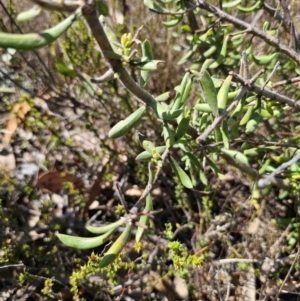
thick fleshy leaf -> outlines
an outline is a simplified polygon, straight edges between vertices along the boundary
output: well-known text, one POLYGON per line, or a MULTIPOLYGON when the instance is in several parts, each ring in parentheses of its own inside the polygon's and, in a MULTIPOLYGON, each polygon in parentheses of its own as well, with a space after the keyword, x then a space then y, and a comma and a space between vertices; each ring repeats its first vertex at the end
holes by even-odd
POLYGON ((149 71, 153 71, 157 69, 159 64, 164 64, 164 61, 160 60, 151 60, 144 63, 136 64, 135 63, 134 67, 141 70, 149 71))
POLYGON ((171 166, 174 172, 179 179, 183 186, 184 186, 187 188, 192 189, 193 187, 192 181, 191 180, 184 170, 183 170, 172 156, 169 156, 168 159, 171 166))
MULTIPOLYGON (((151 152, 145 151, 141 153, 134 159, 137 160, 146 160, 152 158, 153 154, 151 150, 151 152)), ((159 147, 155 147, 155 151, 156 150, 158 154, 161 154, 165 151, 166 147, 167 146, 157 146, 159 147)))
POLYGON ((227 155, 240 162, 241 163, 248 165, 249 164, 248 159, 244 154, 238 151, 226 149, 222 147, 221 152, 227 155))
POLYGON ((126 219, 121 218, 121 219, 116 222, 106 225, 98 227, 94 226, 90 226, 90 225, 85 228, 90 232, 94 234, 101 234, 106 233, 111 230, 116 229, 122 225, 126 222, 126 219))
POLYGON ((104 255, 102 260, 99 264, 99 268, 103 268, 107 266, 113 262, 128 242, 130 240, 131 234, 132 224, 127 224, 123 232, 104 255))
POLYGON ((28 10, 20 13, 19 13, 16 19, 19 22, 29 21, 33 19, 37 16, 39 15, 42 10, 40 6, 36 5, 35 5, 28 10))
MULTIPOLYGON (((142 217, 141 215, 139 222, 142 226, 138 227, 137 231, 136 232, 136 238, 135 236, 136 242, 140 242, 145 232, 149 222, 149 216, 147 215, 143 215, 142 217)), ((149 213, 152 209, 153 211, 153 204, 151 194, 148 194, 146 201, 145 209, 144 209, 143 213, 149 213)))
POLYGON ((164 12, 164 9, 156 4, 155 5, 154 1, 150 0, 144 0, 144 5, 150 9, 161 12, 164 12))
POLYGON ((211 78, 210 74, 205 70, 202 72, 200 72, 200 84, 202 92, 202 95, 204 100, 210 107, 214 116, 216 116, 219 114, 217 97, 217 93, 212 79, 211 78))
POLYGON ((86 237, 79 237, 62 234, 57 234, 57 235, 61 242, 70 247, 80 249, 89 249, 94 248, 100 246, 106 242, 109 238, 115 231, 118 228, 115 228, 100 236, 88 238, 86 237))

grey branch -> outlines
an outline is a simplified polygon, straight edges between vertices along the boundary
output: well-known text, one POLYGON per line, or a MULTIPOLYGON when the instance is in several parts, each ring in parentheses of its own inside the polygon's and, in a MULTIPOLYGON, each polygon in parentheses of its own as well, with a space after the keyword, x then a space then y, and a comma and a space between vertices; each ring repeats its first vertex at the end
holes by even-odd
POLYGON ((246 29, 250 33, 258 37, 259 37, 267 43, 275 47, 292 59, 296 61, 300 65, 300 55, 295 51, 288 46, 280 42, 279 38, 269 35, 263 31, 256 28, 250 24, 243 21, 231 15, 226 13, 215 6, 203 0, 197 0, 196 2, 199 7, 208 11, 212 13, 221 19, 225 20, 239 27, 246 29))
POLYGON ((62 11, 69 12, 73 12, 79 7, 83 5, 83 0, 74 1, 74 0, 55 1, 47 0, 30 0, 33 2, 38 5, 42 8, 49 10, 59 11, 62 12, 62 11))
POLYGON ((239 93, 234 100, 223 113, 215 118, 211 125, 207 127, 205 131, 198 137, 196 141, 201 143, 202 142, 206 141, 207 138, 210 134, 218 125, 221 121, 225 119, 230 112, 236 107, 238 103, 243 97, 247 92, 247 87, 243 87, 241 91, 239 93))
POLYGON ((152 102, 155 101, 151 94, 150 94, 145 90, 140 87, 131 77, 127 71, 123 66, 121 60, 111 58, 108 54, 113 52, 112 46, 99 20, 95 5, 95 0, 93 0, 83 6, 82 11, 85 18, 91 30, 93 35, 97 42, 103 54, 110 65, 114 72, 118 74, 120 82, 124 85, 126 89, 130 91, 136 97, 148 105, 152 102))
POLYGON ((267 186, 268 184, 272 182, 276 175, 277 175, 295 163, 300 160, 300 154, 297 154, 297 155, 287 162, 286 162, 281 165, 269 175, 266 177, 258 181, 258 187, 263 188, 267 186))
POLYGON ((279 102, 284 104, 288 104, 289 105, 297 108, 300 109, 300 103, 292 99, 278 93, 263 88, 259 86, 254 83, 250 83, 248 80, 233 72, 230 74, 232 74, 235 80, 244 85, 247 85, 249 91, 252 91, 258 94, 279 102))
POLYGON ((109 81, 113 76, 114 74, 114 72, 111 68, 109 69, 102 75, 101 76, 92 78, 91 81, 93 83, 101 83, 109 81))

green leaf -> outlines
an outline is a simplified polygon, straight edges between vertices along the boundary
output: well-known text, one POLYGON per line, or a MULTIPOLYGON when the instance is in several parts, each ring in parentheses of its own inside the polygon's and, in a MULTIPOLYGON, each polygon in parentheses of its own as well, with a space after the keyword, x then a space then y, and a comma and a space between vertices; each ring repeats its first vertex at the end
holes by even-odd
POLYGON ((190 152, 186 152, 185 154, 189 159, 193 165, 200 169, 202 168, 201 164, 199 160, 194 154, 190 152))
POLYGON ((107 5, 101 0, 97 0, 96 4, 97 10, 99 14, 100 15, 107 16, 109 15, 109 11, 107 5))
POLYGON ((62 60, 58 60, 55 64, 56 67, 59 72, 63 74, 72 78, 76 77, 77 76, 77 72, 73 69, 67 67, 62 60))
POLYGON ((205 174, 201 169, 199 172, 199 177, 202 183, 206 186, 208 185, 208 180, 205 174))
MULTIPOLYGON (((147 215, 143 215, 140 217, 139 224, 140 224, 145 227, 138 227, 136 233, 136 242, 140 242, 143 236, 145 231, 146 231, 145 226, 148 226, 149 221, 150 217, 147 215)), ((151 194, 149 193, 146 199, 146 204, 143 213, 149 213, 152 209, 153 211, 153 204, 151 194)))
POLYGON ((210 113, 212 112, 211 107, 210 108, 209 104, 205 103, 199 103, 195 105, 194 108, 195 109, 201 112, 205 112, 210 113))
POLYGON ((264 147, 256 147, 244 150, 244 154, 247 156, 258 156, 265 155, 265 154, 273 151, 279 148, 278 146, 266 146, 264 147))
POLYGON ((177 64, 180 65, 185 63, 194 55, 195 51, 196 50, 191 49, 193 50, 190 50, 179 60, 177 64))
POLYGON ((171 18, 167 21, 163 21, 162 24, 166 27, 173 27, 177 25, 181 22, 183 18, 183 14, 181 15, 171 15, 171 18))
POLYGON ((154 1, 149 0, 144 0, 144 5, 150 9, 161 12, 164 12, 164 9, 153 2, 154 1))
POLYGON ((229 156, 243 164, 249 165, 247 164, 249 164, 248 159, 244 154, 238 151, 226 149, 222 147, 221 152, 229 156))
POLYGON ((94 248, 100 246, 106 242, 109 238, 115 231, 118 228, 114 228, 112 229, 106 233, 100 236, 88 238, 84 237, 79 237, 62 234, 57 234, 57 235, 61 242, 70 247, 80 249, 89 249, 94 248))
POLYGON ((259 113, 258 112, 254 112, 254 114, 253 114, 251 119, 247 122, 245 133, 250 133, 254 132, 258 125, 261 120, 261 117, 259 113))
POLYGON ((168 160, 174 172, 182 184, 184 186, 187 188, 192 189, 193 187, 192 181, 191 180, 184 170, 183 170, 172 156, 170 156, 169 155, 168 160))
POLYGON ((164 64, 164 61, 160 60, 150 60, 152 61, 148 61, 144 63, 134 64, 134 67, 141 70, 148 71, 152 71, 157 70, 159 64, 164 64))
POLYGON ((230 142, 230 138, 228 129, 228 125, 226 121, 223 121, 221 128, 220 128, 222 136, 223 141, 225 148, 229 149, 230 142))
POLYGON ((173 120, 179 117, 183 112, 182 108, 174 111, 169 111, 165 106, 160 103, 156 101, 151 101, 150 105, 153 111, 157 114, 159 118, 166 120, 173 120))
POLYGON ((163 126, 163 134, 164 140, 166 143, 166 145, 168 148, 175 144, 174 130, 172 129, 168 123, 164 123, 163 126))
MULTIPOLYGON (((147 151, 145 151, 141 153, 134 159, 137 160, 147 160, 151 158, 152 158, 152 151, 151 153, 147 151)), ((166 147, 167 146, 159 146, 154 149, 158 152, 157 153, 161 154, 165 151, 166 147)))
POLYGON ((155 98, 156 101, 163 102, 169 99, 170 95, 170 92, 169 91, 164 93, 156 97, 155 98))
POLYGON ((221 171, 212 160, 211 160, 207 157, 206 156, 206 160, 209 166, 212 170, 214 173, 215 174, 219 176, 219 177, 224 175, 222 173, 221 171))
MULTIPOLYGON (((153 59, 153 55, 152 48, 150 43, 147 39, 143 42, 142 47, 142 56, 148 59, 146 60, 148 61, 152 61, 153 59)), ((150 75, 150 71, 146 70, 141 70, 140 85, 144 87, 150 75)))
POLYGON ((107 232, 115 229, 115 230, 126 222, 126 219, 122 218, 121 219, 113 223, 106 225, 98 227, 94 226, 90 226, 90 225, 85 228, 90 232, 94 234, 100 234, 107 233, 107 232))
POLYGON ((132 224, 127 224, 123 232, 104 255, 103 258, 99 264, 98 268, 103 268, 107 266, 113 262, 128 242, 129 241, 131 236, 132 224))
POLYGON ((219 114, 217 97, 217 93, 212 79, 211 78, 210 74, 205 70, 202 72, 200 72, 200 84, 203 98, 207 104, 209 104, 210 107, 214 116, 216 116, 219 114))
POLYGON ((42 10, 40 6, 36 5, 33 6, 33 7, 26 11, 22 12, 17 15, 16 20, 19 22, 29 21, 33 19, 40 14, 42 10))
POLYGON ((225 3, 223 3, 222 6, 224 8, 231 8, 237 5, 242 1, 240 0, 235 0, 225 3))
POLYGON ((145 150, 149 153, 152 154, 152 152, 155 148, 155 145, 150 141, 146 139, 144 141, 143 139, 142 145, 145 150))

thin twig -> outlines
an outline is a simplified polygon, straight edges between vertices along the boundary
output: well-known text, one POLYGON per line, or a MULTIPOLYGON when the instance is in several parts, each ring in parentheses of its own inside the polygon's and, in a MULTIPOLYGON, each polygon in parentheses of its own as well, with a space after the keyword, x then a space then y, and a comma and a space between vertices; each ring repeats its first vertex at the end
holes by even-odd
MULTIPOLYGON (((264 71, 265 70, 261 70, 250 79, 244 81, 244 86, 242 89, 225 111, 220 115, 217 116, 209 127, 207 127, 205 131, 195 140, 198 142, 204 142, 212 131, 216 128, 221 121, 225 119, 230 112, 236 107, 238 103, 248 91, 248 87, 245 87, 251 85, 256 81, 256 80, 264 71)), ((229 72, 233 75, 235 73, 229 72)))
POLYGON ((266 80, 263 86, 262 85, 262 89, 264 89, 270 80, 273 76, 280 64, 279 60, 275 65, 272 71, 266 80))
POLYGON ((157 180, 160 173, 162 169, 163 164, 167 157, 169 153, 169 148, 167 148, 164 152, 161 157, 161 160, 162 162, 160 166, 158 166, 154 177, 152 183, 150 178, 149 181, 141 196, 134 206, 130 209, 130 213, 136 215, 139 210, 143 205, 147 196, 151 190, 152 190, 153 186, 157 180))
POLYGON ((295 156, 290 160, 286 162, 281 165, 271 173, 271 174, 264 178, 259 180, 258 182, 258 186, 259 188, 263 188, 267 186, 268 184, 272 182, 276 175, 277 175, 295 163, 300 160, 300 154, 298 154, 295 156))
POLYGON ((239 102, 247 92, 247 87, 243 87, 241 91, 239 93, 234 100, 222 114, 217 116, 214 120, 211 125, 207 127, 205 131, 198 137, 196 141, 201 143, 205 142, 207 138, 210 134, 218 125, 221 121, 225 119, 230 112, 236 107, 239 102))
POLYGON ((83 0, 74 1, 74 0, 53 1, 45 0, 30 0, 33 2, 43 8, 49 10, 59 11, 62 12, 62 11, 69 12, 73 12, 79 7, 83 5, 83 0))
POLYGON ((18 267, 24 267, 24 264, 22 263, 18 264, 13 264, 2 266, 0 266, 0 269, 10 268, 15 267, 13 268, 18 267))
MULTIPOLYGON (((254 139, 247 139, 238 138, 231 140, 234 142, 245 142, 250 144, 254 144, 257 146, 265 144, 266 145, 282 147, 287 147, 300 148, 298 144, 294 143, 284 143, 273 141, 262 140, 254 139)), ((211 144, 211 146, 215 146, 218 145, 216 142, 215 144, 211 144)), ((219 143, 219 144, 223 144, 221 143, 223 142, 219 143)), ((204 146, 208 146, 210 145, 206 145, 204 146)))
POLYGON ((286 31, 287 30, 288 32, 288 28, 289 28, 286 20, 282 17, 278 11, 278 9, 276 9, 270 5, 270 4, 265 1, 264 0, 263 6, 265 11, 266 11, 270 14, 272 18, 276 19, 278 22, 282 23, 286 31))
POLYGON ((286 0, 280 0, 279 2, 281 6, 283 12, 283 16, 286 21, 288 25, 290 36, 290 44, 289 46, 293 48, 297 53, 298 51, 297 34, 295 28, 294 24, 293 24, 289 9, 286 0))
POLYGON ((114 52, 111 44, 98 18, 98 13, 97 15, 95 0, 91 0, 82 7, 82 12, 91 30, 93 35, 99 46, 104 56, 113 69, 114 73, 117 73, 120 81, 125 87, 129 91, 136 97, 143 102, 148 105, 152 102, 155 101, 152 95, 138 85, 131 77, 128 72, 123 66, 121 60, 112 58, 110 54, 114 52))
POLYGON ((218 17, 231 23, 239 27, 246 29, 250 33, 258 37, 259 37, 267 43, 275 47, 282 52, 295 61, 300 65, 300 55, 295 51, 286 45, 285 45, 276 37, 270 35, 261 30, 254 27, 252 25, 241 20, 232 15, 226 13, 215 6, 203 0, 197 0, 196 2, 200 8, 204 9, 212 13, 218 17))
POLYGON ((113 78, 114 72, 112 69, 108 69, 104 74, 98 77, 95 77, 91 78, 91 82, 94 83, 101 83, 106 82, 113 78))
POLYGON ((259 95, 261 95, 284 104, 288 104, 289 105, 297 108, 300 109, 300 103, 294 100, 276 92, 271 91, 266 89, 261 89, 263 88, 259 86, 254 83, 248 83, 250 82, 239 75, 233 72, 230 72, 233 76, 235 80, 244 85, 247 85, 248 90, 256 93, 259 95))
POLYGON ((295 77, 295 78, 279 81, 275 83, 274 83, 271 85, 273 89, 274 88, 281 86, 285 86, 286 85, 300 82, 300 77, 295 77))
MULTIPOLYGON (((51 79, 54 84, 56 81, 54 77, 47 66, 46 65, 44 61, 36 50, 33 51, 39 62, 43 68, 43 71, 48 74, 49 78, 51 79)), ((9 18, 11 23, 17 28, 18 32, 23 33, 22 29, 20 27, 12 16, 8 11, 6 7, 3 4, 1 0, 0 3, 0 4, 2 8, 6 14, 9 18)), ((35 72, 36 70, 34 66, 32 64, 26 57, 22 52, 19 52, 22 58, 31 69, 35 72)))
MULTIPOLYGON (((258 180, 260 176, 258 172, 259 171, 257 171, 249 166, 241 163, 235 160, 231 157, 228 155, 221 153, 220 152, 220 156, 230 165, 234 167, 248 175, 252 180, 258 180)), ((288 181, 284 179, 274 177, 271 183, 280 188, 288 190, 290 189, 290 186, 288 181)))
POLYGON ((290 268, 283 281, 278 291, 277 296, 277 298, 280 293, 283 287, 291 273, 293 269, 296 262, 299 258, 300 251, 299 244, 298 245, 298 250, 296 255, 294 259, 292 264, 291 264, 290 268))
POLYGON ((124 195, 121 188, 119 183, 116 180, 114 187, 115 185, 116 192, 118 197, 126 212, 128 212, 128 206, 126 201, 125 200, 124 195))

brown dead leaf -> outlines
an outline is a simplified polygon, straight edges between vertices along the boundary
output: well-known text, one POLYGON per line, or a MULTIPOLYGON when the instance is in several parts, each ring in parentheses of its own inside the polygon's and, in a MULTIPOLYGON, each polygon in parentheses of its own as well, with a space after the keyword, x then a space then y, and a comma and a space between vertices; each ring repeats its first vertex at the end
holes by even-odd
POLYGON ((49 171, 51 172, 46 172, 41 174, 38 179, 35 185, 35 186, 39 188, 43 188, 53 193, 60 194, 64 186, 64 183, 69 182, 73 183, 74 188, 79 189, 77 190, 82 191, 84 187, 84 184, 81 178, 74 176, 74 175, 62 173, 58 171, 49 171))

